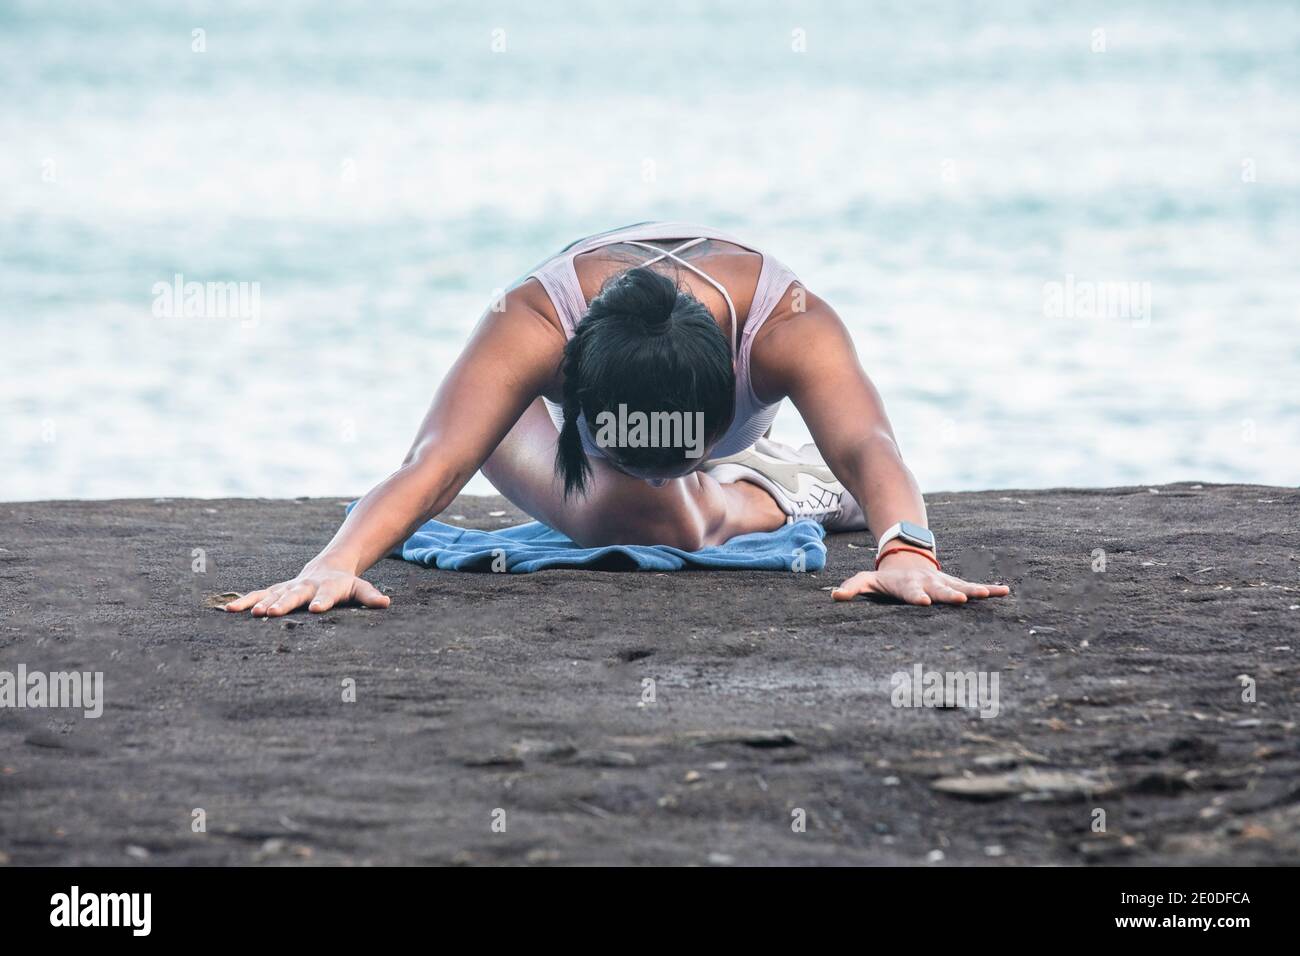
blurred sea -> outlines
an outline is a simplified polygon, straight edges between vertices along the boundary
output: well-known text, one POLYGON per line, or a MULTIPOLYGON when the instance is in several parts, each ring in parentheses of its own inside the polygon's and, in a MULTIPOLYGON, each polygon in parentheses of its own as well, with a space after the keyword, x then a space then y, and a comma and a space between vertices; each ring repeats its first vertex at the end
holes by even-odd
MULTIPOLYGON (((1300 484, 1300 5, 1284 2, 969 3, 575 2, 52 3, 2 0, 0 33, 0 498, 359 494, 399 463, 434 389, 496 289, 576 237, 641 219, 684 219, 723 226, 781 257, 840 311, 887 403, 906 456, 926 490, 1152 483, 1179 479, 1300 484), (257 283, 259 318, 157 316, 154 287, 180 274, 188 281, 257 283), (1045 311, 1045 284, 1138 283, 1151 295, 1147 318, 1063 316, 1045 311)), ((807 433, 787 404, 775 436, 798 444, 807 433)))

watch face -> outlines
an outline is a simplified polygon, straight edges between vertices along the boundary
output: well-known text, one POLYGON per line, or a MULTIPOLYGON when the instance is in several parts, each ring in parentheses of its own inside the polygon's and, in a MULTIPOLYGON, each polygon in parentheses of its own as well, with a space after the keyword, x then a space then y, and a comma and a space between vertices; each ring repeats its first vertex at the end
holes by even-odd
POLYGON ((907 521, 900 524, 900 536, 910 542, 926 548, 933 549, 935 544, 934 536, 930 530, 907 521))

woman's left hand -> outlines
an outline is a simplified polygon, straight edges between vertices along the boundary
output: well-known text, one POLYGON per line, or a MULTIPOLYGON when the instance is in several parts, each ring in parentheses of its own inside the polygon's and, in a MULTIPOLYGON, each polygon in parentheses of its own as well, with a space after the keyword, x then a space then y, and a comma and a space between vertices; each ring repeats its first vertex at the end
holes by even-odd
POLYGON ((941 572, 925 557, 905 551, 898 551, 886 555, 877 570, 860 572, 844 582, 831 593, 836 601, 849 601, 861 594, 883 594, 910 604, 925 606, 935 603, 962 604, 969 600, 1008 595, 1010 588, 999 584, 975 584, 941 572))

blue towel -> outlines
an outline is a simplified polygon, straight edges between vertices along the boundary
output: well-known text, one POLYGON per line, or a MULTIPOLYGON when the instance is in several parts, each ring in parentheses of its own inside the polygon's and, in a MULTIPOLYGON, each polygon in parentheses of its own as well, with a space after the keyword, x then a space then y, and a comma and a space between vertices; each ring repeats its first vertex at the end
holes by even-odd
POLYGON ((583 549, 564 535, 536 521, 493 532, 456 527, 430 519, 401 546, 400 556, 406 560, 445 570, 472 571, 506 570, 512 573, 525 573, 554 568, 573 567, 602 570, 674 571, 685 568, 819 571, 825 566, 824 528, 810 520, 801 520, 774 531, 739 535, 723 544, 693 552, 667 546, 619 545, 583 549))

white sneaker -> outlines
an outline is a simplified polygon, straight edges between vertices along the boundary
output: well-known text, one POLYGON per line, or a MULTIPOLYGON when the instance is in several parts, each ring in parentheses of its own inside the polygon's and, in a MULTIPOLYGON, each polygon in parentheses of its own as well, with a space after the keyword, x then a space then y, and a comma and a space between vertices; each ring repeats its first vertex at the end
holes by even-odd
POLYGON ((806 518, 819 522, 830 532, 859 531, 867 528, 862 510, 854 498, 834 476, 812 443, 798 450, 769 439, 759 439, 754 446, 739 454, 707 462, 702 469, 721 484, 742 480, 756 484, 771 494, 790 522, 806 518))

